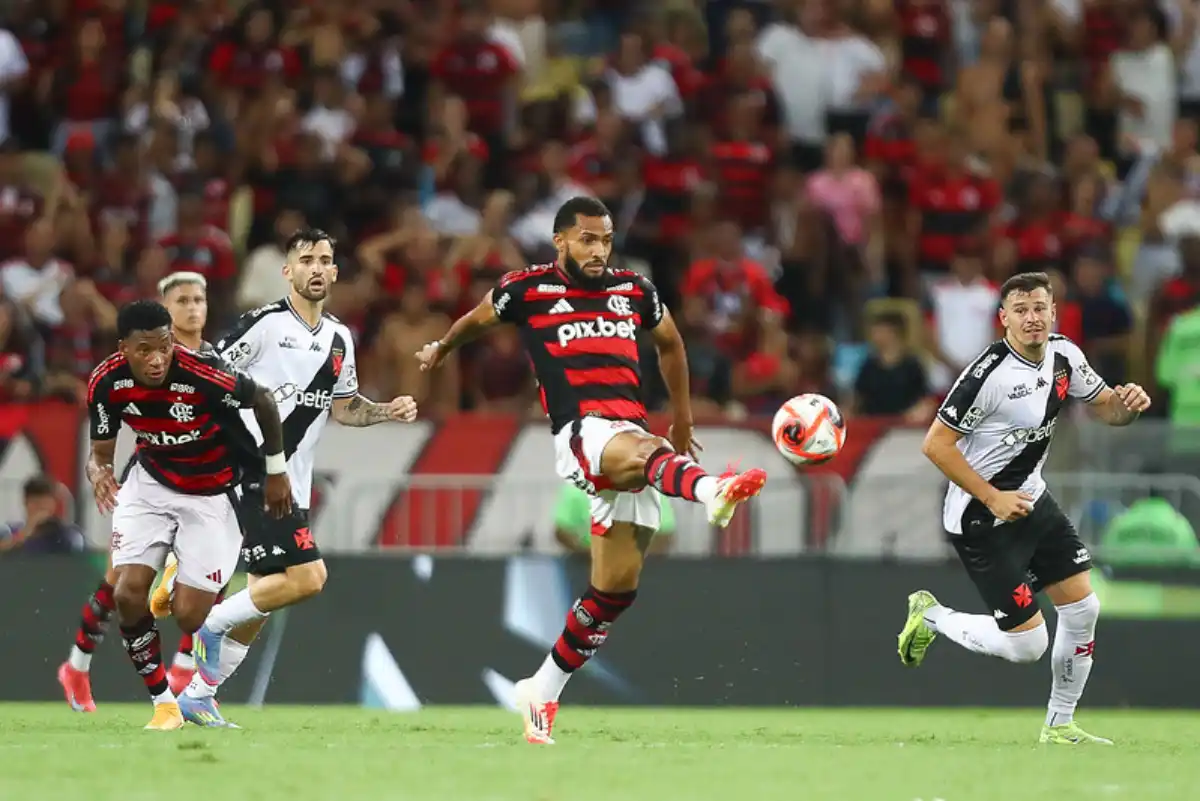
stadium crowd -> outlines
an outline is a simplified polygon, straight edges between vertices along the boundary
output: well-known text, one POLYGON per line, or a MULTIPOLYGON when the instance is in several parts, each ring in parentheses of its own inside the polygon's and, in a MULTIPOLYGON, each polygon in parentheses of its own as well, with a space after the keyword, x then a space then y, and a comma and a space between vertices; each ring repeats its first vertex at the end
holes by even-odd
POLYGON ((341 279, 330 307, 360 338, 360 375, 370 396, 414 395, 427 416, 466 408, 526 411, 534 406, 532 379, 514 331, 500 333, 464 352, 461 364, 430 379, 411 356, 509 270, 550 258, 551 217, 563 199, 588 192, 609 203, 623 263, 653 276, 687 336, 698 414, 762 413, 799 391, 822 391, 856 412, 929 420, 935 398, 995 334, 996 285, 1016 270, 1048 270, 1057 282, 1060 331, 1076 340, 1111 383, 1138 377, 1152 390, 1172 389, 1171 415, 1187 421, 1200 417, 1200 311, 1200 170, 1196 115, 1200 113, 1200 14, 1192 0, 660 0, 311 0, 260 4, 225 0, 13 0, 0 42, 0 400, 83 396, 86 375, 112 347, 116 306, 154 293, 158 281, 173 270, 195 270, 210 281, 210 331, 283 293, 281 240, 301 225, 321 226, 338 236, 341 279))

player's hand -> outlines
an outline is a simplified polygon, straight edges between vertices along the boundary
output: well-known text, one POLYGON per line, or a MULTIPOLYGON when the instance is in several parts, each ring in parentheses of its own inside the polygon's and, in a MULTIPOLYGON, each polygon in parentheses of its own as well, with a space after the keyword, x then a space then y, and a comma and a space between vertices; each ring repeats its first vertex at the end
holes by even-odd
POLYGON ((1011 522, 1026 516, 1033 510, 1033 497, 1027 493, 1019 491, 996 491, 986 502, 987 507, 995 517, 1004 522, 1011 522))
POLYGON ((117 496, 120 486, 114 477, 111 465, 88 467, 88 478, 92 485, 94 497, 98 510, 103 514, 108 514, 112 512, 117 504, 117 496))
POLYGON ((1149 409, 1151 405, 1151 400, 1148 394, 1140 385, 1130 383, 1114 387, 1114 392, 1128 411, 1135 413, 1141 413, 1149 409))
POLYGON ((677 421, 670 426, 668 432, 668 440, 678 454, 687 454, 694 460, 699 461, 699 455, 703 450, 701 443, 694 437, 693 428, 693 423, 689 421, 677 421))
POLYGON ((416 419, 418 410, 415 400, 410 396, 400 396, 395 398, 387 404, 387 411, 388 419, 392 421, 403 422, 407 423, 412 422, 416 419))
POLYGON ((290 481, 286 473, 268 475, 265 480, 264 491, 266 509, 275 518, 280 519, 291 513, 293 502, 290 481))
POLYGON ((446 349, 442 346, 440 341, 436 341, 428 344, 415 354, 416 357, 420 363, 420 370, 425 371, 432 370, 440 366, 444 360, 447 354, 446 349))

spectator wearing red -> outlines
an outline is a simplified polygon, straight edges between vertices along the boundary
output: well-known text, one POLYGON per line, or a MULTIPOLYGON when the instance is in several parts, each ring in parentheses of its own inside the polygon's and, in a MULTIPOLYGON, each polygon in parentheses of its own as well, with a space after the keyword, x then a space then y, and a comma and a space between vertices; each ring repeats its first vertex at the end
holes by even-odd
POLYGON ((131 135, 123 134, 116 139, 113 148, 113 165, 96 184, 96 194, 93 200, 93 225, 95 230, 100 230, 105 223, 122 224, 129 232, 130 244, 138 248, 145 245, 148 206, 151 198, 139 151, 137 139, 131 135))
POLYGON ((28 227, 43 214, 44 204, 42 196, 29 183, 22 165, 22 156, 19 143, 11 137, 0 143, 0 261, 20 255, 28 227))
POLYGON ((275 24, 270 10, 263 5, 251 4, 243 9, 231 37, 215 46, 209 58, 208 67, 210 79, 219 87, 226 89, 260 90, 272 79, 283 79, 290 82, 300 78, 303 65, 294 51, 277 43, 275 24))
POLYGON ((231 244, 227 234, 206 222, 205 199, 199 191, 193 190, 180 193, 178 205, 178 222, 176 232, 161 239, 158 244, 166 253, 171 272, 187 271, 196 272, 204 276, 208 282, 210 305, 216 306, 222 303, 237 273, 237 269, 231 244))
POLYGON ((1062 219, 1057 207, 1059 193, 1056 180, 1048 175, 1039 173, 1028 177, 1018 205, 1017 217, 998 229, 995 260, 997 269, 995 279, 1002 281, 1010 275, 1019 272, 1041 272, 1061 268, 1063 264, 1064 248, 1061 225, 1062 219))
POLYGON ((902 73, 916 82, 922 89, 923 112, 931 117, 937 115, 940 95, 946 83, 943 63, 951 42, 952 22, 945 0, 897 0, 897 10, 901 39, 902 73))
POLYGON ((661 157, 647 156, 644 165, 644 181, 646 194, 641 211, 647 224, 656 227, 659 243, 673 245, 683 240, 692 229, 690 218, 690 199, 693 191, 702 181, 701 165, 696 152, 696 135, 687 123, 677 121, 666 125, 668 152, 661 157))
POLYGON ((689 267, 681 287, 682 297, 696 296, 706 299, 709 311, 708 322, 722 351, 734 358, 749 352, 755 341, 760 316, 764 314, 787 317, 789 305, 778 293, 764 267, 745 255, 741 240, 742 232, 736 220, 727 220, 720 222, 714 232, 712 257, 697 260, 689 267))
POLYGON ((697 115, 707 122, 719 137, 727 133, 726 113, 735 97, 749 95, 761 106, 760 120, 765 129, 774 130, 780 123, 780 107, 770 80, 761 71, 753 41, 733 43, 716 68, 707 77, 697 96, 697 115))
MULTIPOLYGON (((957 136, 947 136, 940 141, 941 153, 936 157, 920 163, 914 173, 909 189, 909 231, 915 243, 913 264, 921 275, 936 277, 946 273, 961 241, 986 229, 988 218, 1001 202, 1001 190, 994 180, 974 174, 968 166, 966 144, 957 136)), ((917 291, 911 274, 905 278, 909 292, 917 291)))
POLYGON ((760 99, 752 94, 748 93, 736 96, 730 101, 727 117, 727 136, 710 147, 710 155, 715 171, 714 178, 725 206, 723 210, 726 215, 737 220, 746 231, 759 232, 768 223, 769 193, 775 159, 771 147, 762 139, 760 121, 762 109, 760 99))
POLYGON ((205 223, 224 233, 228 233, 232 195, 236 188, 233 166, 222 152, 215 137, 208 131, 196 134, 193 145, 193 168, 187 180, 201 189, 204 200, 205 223))
POLYGON ((107 50, 103 24, 99 16, 91 15, 80 20, 72 48, 58 63, 55 69, 42 75, 40 93, 49 102, 60 122, 53 135, 52 150, 61 155, 67 148, 67 141, 71 134, 81 130, 91 133, 100 144, 104 145, 125 86, 124 54, 107 50))
POLYGON ((44 332, 46 369, 41 388, 43 394, 81 403, 86 402, 87 380, 97 363, 111 352, 112 341, 116 331, 117 309, 99 292, 92 280, 82 279, 70 282, 63 287, 60 298, 62 313, 62 322, 44 332))
POLYGON ((869 123, 864 148, 865 163, 879 178, 882 190, 889 196, 904 196, 917 160, 916 139, 921 99, 920 85, 908 78, 895 87, 891 107, 875 115, 869 123))
POLYGON ((614 197, 619 160, 637 157, 623 146, 626 130, 622 119, 614 111, 608 110, 598 114, 591 133, 571 148, 568 159, 568 171, 573 181, 589 188, 597 197, 604 199, 614 197))
POLYGON ((1085 249, 1109 246, 1113 240, 1112 224, 1096 215, 1104 188, 1103 178, 1095 173, 1082 175, 1076 179, 1070 190, 1069 206, 1061 215, 1058 223, 1062 238, 1065 257, 1072 262, 1085 249))
POLYGON ((1152 360, 1157 354, 1159 341, 1175 316, 1200 306, 1200 236, 1192 234, 1180 237, 1178 244, 1181 269, 1179 274, 1167 280, 1154 292, 1149 304, 1149 324, 1152 349, 1148 355, 1152 360))
POLYGON ((422 152, 423 164, 432 170, 435 187, 439 189, 456 184, 454 170, 462 160, 468 158, 487 164, 490 154, 488 146, 479 135, 468 129, 468 113, 466 104, 457 95, 445 95, 439 99, 439 110, 429 135, 425 140, 422 152))
POLYGON ((456 38, 436 54, 429 67, 440 95, 453 94, 462 97, 467 107, 469 129, 482 137, 490 150, 489 177, 491 183, 497 183, 505 174, 504 160, 508 149, 508 139, 516 114, 516 89, 520 66, 507 48, 489 39, 487 33, 491 20, 486 5, 479 0, 465 0, 461 8, 456 38))

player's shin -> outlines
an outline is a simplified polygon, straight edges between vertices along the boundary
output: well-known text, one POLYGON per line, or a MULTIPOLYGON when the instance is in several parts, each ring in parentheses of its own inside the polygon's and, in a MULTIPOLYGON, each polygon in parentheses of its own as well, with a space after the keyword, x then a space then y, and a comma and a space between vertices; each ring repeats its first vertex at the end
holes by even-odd
POLYGON ((966 614, 941 605, 930 608, 925 614, 925 621, 933 630, 967 649, 977 653, 998 657, 1014 663, 1026 663, 1038 661, 1044 653, 1048 644, 1048 635, 1044 621, 1036 626, 1022 630, 1003 631, 992 616, 966 614))
POLYGON ((186 690, 187 695, 194 698, 206 698, 215 696, 219 686, 231 677, 245 659, 249 650, 249 645, 241 643, 231 638, 226 638, 222 645, 219 656, 220 668, 220 682, 216 685, 209 684, 198 674, 194 675, 186 690))
POLYGON ((247 588, 227 598, 222 602, 213 607, 205 622, 205 627, 211 631, 220 634, 225 634, 238 626, 265 618, 270 612, 261 609, 257 606, 252 594, 252 588, 247 588))
POLYGON ((75 636, 75 643, 70 652, 68 663, 71 668, 78 671, 89 671, 93 651, 103 641, 107 628, 115 609, 114 588, 106 581, 102 580, 97 588, 82 608, 81 621, 75 636))
POLYGON ((567 615, 565 627, 533 679, 544 700, 557 701, 571 676, 591 658, 607 639, 610 627, 636 600, 637 590, 622 592, 604 592, 590 585, 587 590, 575 603, 567 615))
POLYGON ((688 456, 682 455, 667 447, 662 447, 650 454, 645 463, 645 476, 648 483, 665 495, 690 501, 708 504, 714 500, 718 489, 718 481, 688 456))
POLYGON ((169 688, 166 672, 163 666, 161 638, 154 619, 148 612, 144 617, 131 625, 121 625, 121 632, 125 648, 134 666, 156 704, 173 702, 174 697, 169 688))
POLYGON ((1095 594, 1090 594, 1083 599, 1073 603, 1057 606, 1058 623, 1054 638, 1052 652, 1052 669, 1053 679, 1046 719, 1046 726, 1060 726, 1071 722, 1077 705, 1083 693, 1092 667, 1096 626, 1101 605, 1095 594))

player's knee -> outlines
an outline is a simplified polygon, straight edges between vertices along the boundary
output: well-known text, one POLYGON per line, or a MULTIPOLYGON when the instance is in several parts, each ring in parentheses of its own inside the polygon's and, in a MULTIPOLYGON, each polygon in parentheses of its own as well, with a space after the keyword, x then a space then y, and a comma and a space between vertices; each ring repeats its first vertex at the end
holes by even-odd
POLYGON ((1096 594, 1092 593, 1081 600, 1055 607, 1059 618, 1059 625, 1069 630, 1087 632, 1094 631, 1100 614, 1101 604, 1096 594))
POLYGON ((1031 663, 1036 662, 1042 657, 1049 645, 1049 637, 1046 624, 1042 623, 1035 628, 1019 631, 1008 632, 1008 647, 1006 656, 1009 661, 1016 663, 1031 663))
POLYGON ((177 604, 172 610, 172 617, 179 628, 183 633, 190 634, 194 633, 200 629, 207 617, 210 608, 203 607, 188 603, 189 604, 177 604))
POLYGON ((130 624, 139 620, 149 613, 148 605, 150 585, 130 579, 120 578, 114 588, 113 601, 119 617, 122 622, 130 624))
POLYGON ((671 448, 670 443, 663 438, 652 436, 638 437, 637 443, 630 451, 626 466, 626 472, 632 476, 644 476, 649 461, 652 455, 664 447, 671 448))
POLYGON ((321 559, 307 564, 291 567, 287 572, 289 584, 297 601, 313 597, 322 591, 328 576, 327 568, 321 559))

